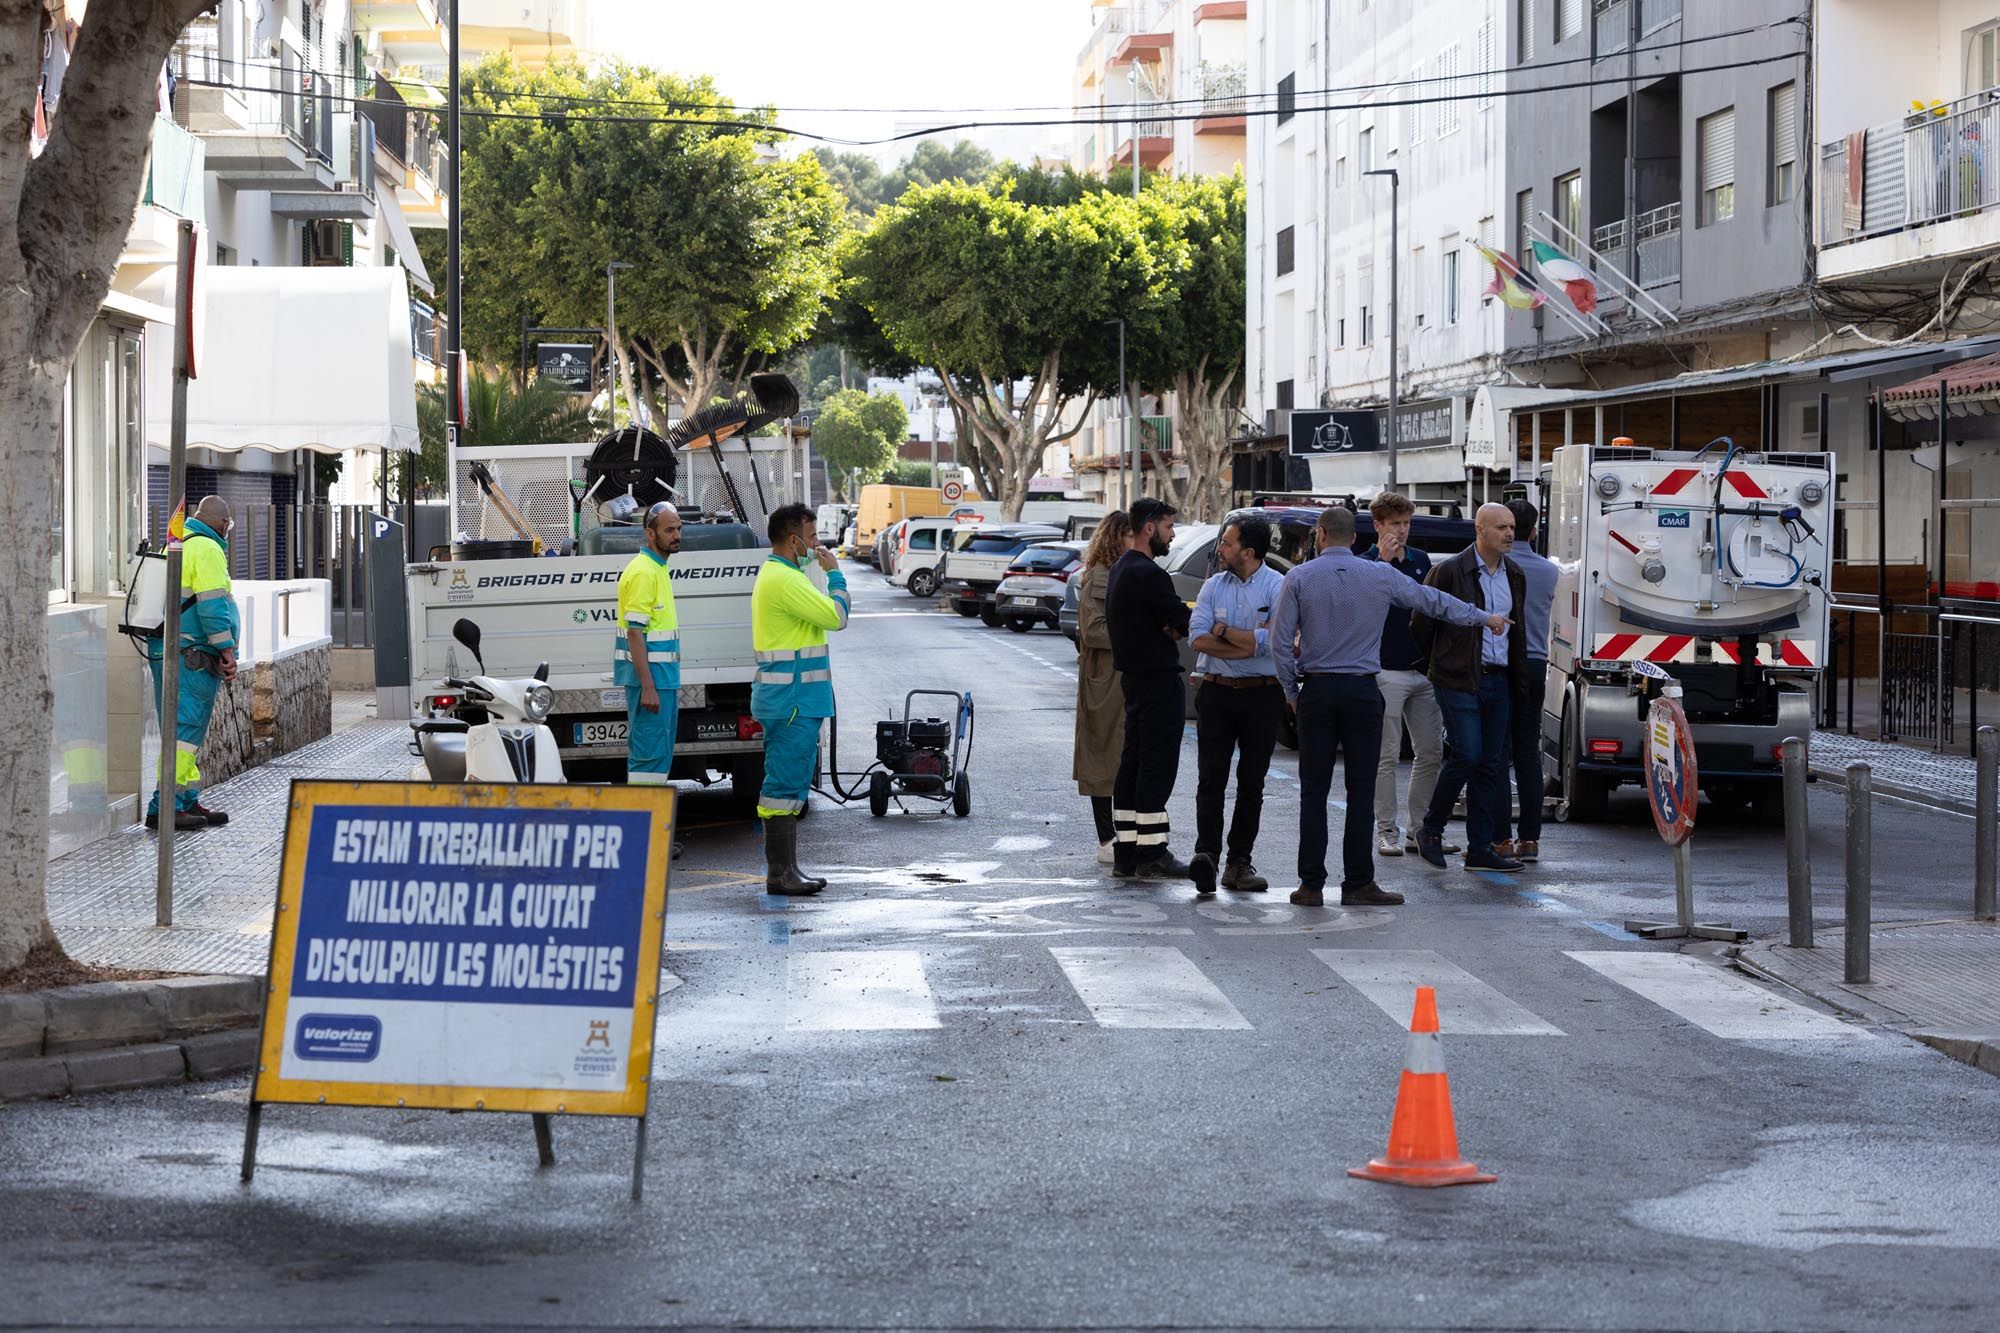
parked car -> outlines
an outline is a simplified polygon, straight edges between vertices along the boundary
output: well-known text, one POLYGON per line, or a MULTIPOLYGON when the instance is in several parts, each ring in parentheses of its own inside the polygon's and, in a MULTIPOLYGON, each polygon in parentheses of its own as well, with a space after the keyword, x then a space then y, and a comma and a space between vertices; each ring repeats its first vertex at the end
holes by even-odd
POLYGON ((1002 622, 1013 632, 1026 632, 1039 624, 1059 629, 1060 613, 1070 579, 1080 571, 1087 542, 1073 541, 1032 545, 1023 550, 1007 570, 994 595, 1002 622))
POLYGON ((971 530, 970 525, 955 518, 916 518, 903 521, 891 559, 890 583, 903 587, 919 598, 930 598, 937 593, 939 586, 938 568, 957 534, 971 530))
POLYGON ((966 616, 977 615, 988 626, 998 626, 1002 621, 994 600, 995 592, 1017 556, 1029 546, 1061 539, 1061 530, 1041 525, 998 524, 961 532, 939 567, 940 586, 949 594, 953 609, 966 616))
POLYGON ((899 519, 885 525, 877 535, 873 549, 873 563, 885 577, 893 576, 895 558, 900 545, 902 531, 908 520, 899 519))
POLYGON ((1073 575, 1068 581, 1058 617, 1058 629, 1080 651, 1080 580, 1073 575))

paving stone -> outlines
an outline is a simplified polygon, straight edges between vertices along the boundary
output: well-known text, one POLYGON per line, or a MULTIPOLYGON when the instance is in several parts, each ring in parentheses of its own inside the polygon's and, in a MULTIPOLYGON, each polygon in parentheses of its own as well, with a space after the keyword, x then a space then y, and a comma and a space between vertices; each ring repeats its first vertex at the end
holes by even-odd
POLYGON ((260 1029, 254 1026, 225 1031, 215 1032, 189 1038, 181 1042, 189 1075, 197 1079, 217 1078, 244 1072, 255 1068, 259 1047, 260 1029))
POLYGON ((0 995, 0 1061, 42 1056, 47 1020, 46 1000, 40 992, 0 995))
POLYGON ((1837 732, 1814 731, 1808 744, 1809 767, 1822 781, 1843 781, 1846 765, 1857 760, 1869 763, 1871 782, 1876 790, 1936 808, 1969 815, 1976 812, 1975 761, 1969 756, 1938 753, 1892 742, 1873 741, 1837 732))
POLYGON ((158 1041, 168 1030, 168 1011, 156 984, 141 981, 98 982, 46 992, 48 1016, 45 1052, 52 1055, 158 1041))
POLYGON ((66 1056, 71 1094, 117 1090, 185 1081, 187 1065, 181 1046, 173 1043, 148 1043, 111 1049, 79 1053, 66 1056))
POLYGON ((67 1095, 70 1087, 68 1066, 64 1057, 0 1061, 0 1103, 55 1098, 67 1095))
POLYGON ((154 983, 165 1004, 170 1035, 187 1035, 255 1023, 261 1016, 263 987, 260 979, 252 976, 194 976, 162 979, 154 983))

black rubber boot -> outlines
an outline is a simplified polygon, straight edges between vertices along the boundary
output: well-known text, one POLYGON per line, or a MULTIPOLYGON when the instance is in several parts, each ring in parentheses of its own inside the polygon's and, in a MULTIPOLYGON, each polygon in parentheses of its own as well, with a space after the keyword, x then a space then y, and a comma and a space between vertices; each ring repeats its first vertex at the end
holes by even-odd
POLYGON ((764 831, 767 866, 766 893, 782 896, 809 896, 819 893, 825 882, 810 880, 800 875, 796 863, 797 819, 789 815, 764 819, 764 831))

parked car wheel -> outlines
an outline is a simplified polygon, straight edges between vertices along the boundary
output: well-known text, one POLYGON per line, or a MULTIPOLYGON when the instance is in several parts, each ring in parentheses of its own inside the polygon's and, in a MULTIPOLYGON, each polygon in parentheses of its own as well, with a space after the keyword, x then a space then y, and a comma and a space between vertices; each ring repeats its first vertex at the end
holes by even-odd
POLYGON ((924 569, 913 572, 908 581, 908 590, 913 596, 924 599, 934 596, 937 590, 937 578, 934 570, 924 569))
POLYGON ((953 602, 952 607, 960 616, 970 618, 980 615, 980 607, 976 604, 961 602, 953 602))
POLYGON ((1007 629, 1016 633, 1028 633, 1033 627, 1035 622, 1025 617, 1011 617, 1006 620, 1007 629))

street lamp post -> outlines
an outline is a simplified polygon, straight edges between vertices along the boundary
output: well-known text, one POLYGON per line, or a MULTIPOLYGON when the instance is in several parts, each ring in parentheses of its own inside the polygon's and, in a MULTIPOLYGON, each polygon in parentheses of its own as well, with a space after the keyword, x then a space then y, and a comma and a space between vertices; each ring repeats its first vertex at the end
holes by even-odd
POLYGON ((1138 471, 1132 445, 1132 407, 1127 395, 1126 368, 1127 344, 1127 322, 1122 318, 1101 321, 1106 325, 1116 324, 1119 331, 1119 399, 1127 415, 1121 448, 1119 472, 1125 508, 1129 508, 1134 496, 1138 471))
POLYGON ((1397 169, 1375 169, 1362 173, 1368 176, 1387 176, 1391 184, 1391 224, 1389 272, 1391 288, 1390 301, 1389 368, 1387 404, 1387 489, 1393 491, 1397 488, 1397 471, 1399 376, 1399 314, 1398 249, 1400 176, 1397 169))
POLYGON ((615 316, 615 272, 632 269, 635 265, 622 261, 612 261, 607 264, 607 319, 606 323, 607 353, 610 357, 610 419, 613 430, 617 429, 618 371, 620 356, 616 345, 617 335, 615 316))

